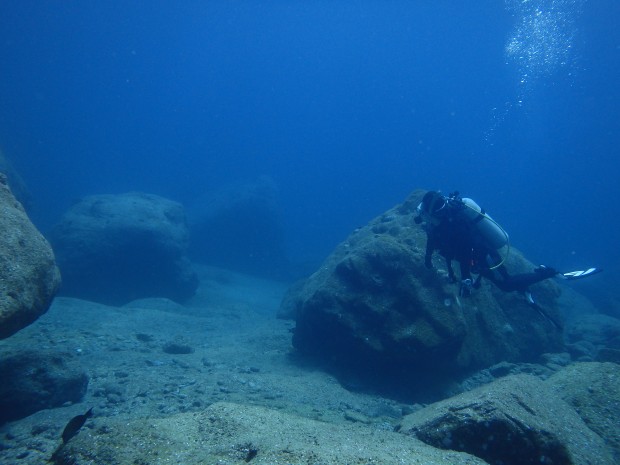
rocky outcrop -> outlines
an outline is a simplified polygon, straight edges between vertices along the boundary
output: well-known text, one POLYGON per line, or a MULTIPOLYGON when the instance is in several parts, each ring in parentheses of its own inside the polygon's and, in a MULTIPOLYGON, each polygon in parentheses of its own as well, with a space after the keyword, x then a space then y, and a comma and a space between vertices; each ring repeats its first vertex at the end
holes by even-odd
POLYGON ((303 279, 297 281, 290 285, 281 300, 276 316, 278 318, 287 320, 296 318, 296 310, 300 294, 301 294, 307 281, 303 279))
MULTIPOLYGON (((294 314, 297 322, 292 342, 300 352, 317 356, 327 363, 374 376, 376 372, 390 370, 398 375, 399 383, 414 382, 433 373, 438 375, 489 366, 500 361, 532 361, 545 352, 559 352, 562 346, 561 333, 546 319, 532 308, 520 294, 502 292, 486 281, 470 298, 458 298, 456 285, 447 283, 444 261, 437 257, 435 272, 424 267, 425 233, 413 220, 416 208, 424 192, 416 191, 404 202, 357 230, 335 249, 322 265, 293 296, 288 295, 280 314, 294 314)), ((554 318, 558 319, 557 301, 559 287, 549 280, 532 287, 538 303, 554 318)), ((531 271, 534 267, 512 248, 506 264, 512 273, 531 271)))
POLYGON ((147 297, 165 297, 177 301, 182 301, 192 296, 197 288, 198 280, 186 256, 189 236, 183 205, 155 195, 140 193, 127 193, 118 195, 97 195, 84 198, 67 212, 52 232, 52 241, 64 279, 62 294, 105 303, 119 305, 135 299, 147 297))
POLYGON ((13 165, 9 158, 0 150, 0 173, 4 173, 6 176, 12 193, 22 205, 27 212, 29 210, 32 202, 32 196, 25 182, 13 165))
POLYGON ((279 277, 286 272, 287 262, 284 244, 284 235, 278 200, 278 191, 271 178, 263 177, 252 183, 234 185, 213 193, 200 197, 196 203, 188 209, 188 214, 192 239, 190 246, 190 256, 193 261, 262 276, 279 277))
POLYGON ((620 463, 620 365, 613 363, 576 363, 565 368, 548 379, 545 383, 553 391, 554 397, 560 398, 573 407, 588 427, 604 439, 612 451, 616 463, 620 463))
POLYGON ((597 357, 600 351, 605 349, 609 350, 620 351, 620 320, 616 318, 603 314, 596 314, 590 314, 582 315, 578 318, 574 318, 571 323, 567 328, 567 341, 570 347, 577 345, 582 347, 587 344, 592 349, 590 354, 593 358, 597 357))
POLYGON ((405 417, 398 428, 401 433, 413 436, 435 447, 466 452, 490 463, 501 463, 505 465, 548 464, 583 465, 611 465, 615 463, 603 439, 590 429, 578 414, 544 382, 529 375, 516 375, 504 378, 477 389, 431 405, 405 417))
POLYGON ((100 464, 121 463, 154 463, 213 464, 232 465, 250 463, 255 465, 290 464, 372 464, 394 465, 405 463, 413 465, 431 464, 440 465, 484 465, 483 461, 463 453, 439 450, 426 445, 414 438, 407 438, 397 433, 354 425, 338 425, 306 419, 262 407, 226 403, 215 403, 202 412, 178 414, 167 418, 132 421, 94 418, 96 428, 83 430, 55 455, 55 464, 84 463, 100 464))
POLYGON ((5 338, 31 323, 47 311, 60 283, 60 276, 51 247, 42 235, 30 221, 22 206, 13 196, 8 186, 6 175, 0 174, 0 208, 2 212, 0 219, 0 339, 5 338))
POLYGON ((14 353, 0 353, 0 373, 2 373, 2 383, 0 383, 0 424, 25 417, 37 411, 61 406, 67 402, 79 402, 85 393, 88 385, 88 378, 75 359, 67 353, 42 351, 26 351, 14 353))

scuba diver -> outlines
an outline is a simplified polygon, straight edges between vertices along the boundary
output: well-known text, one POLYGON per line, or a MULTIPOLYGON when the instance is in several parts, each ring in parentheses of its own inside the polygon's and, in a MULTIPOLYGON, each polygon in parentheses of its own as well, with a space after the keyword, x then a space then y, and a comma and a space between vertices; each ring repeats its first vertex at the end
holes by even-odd
POLYGON ((436 250, 446 261, 448 277, 451 282, 457 282, 452 265, 453 259, 459 263, 460 271, 460 279, 459 296, 468 297, 473 290, 479 288, 483 277, 494 283, 501 290, 507 292, 516 291, 524 293, 529 303, 545 316, 549 318, 534 301, 528 288, 532 285, 549 278, 557 276, 566 279, 575 279, 585 277, 601 271, 597 268, 566 273, 561 273, 550 267, 542 265, 530 273, 510 275, 504 265, 509 252, 509 237, 505 230, 471 199, 460 197, 458 191, 446 196, 437 191, 428 191, 417 208, 417 215, 414 220, 416 224, 422 224, 427 234, 425 264, 428 269, 433 268, 432 257, 436 250), (498 251, 505 246, 507 250, 503 258, 498 251), (474 280, 472 274, 478 275, 474 280))

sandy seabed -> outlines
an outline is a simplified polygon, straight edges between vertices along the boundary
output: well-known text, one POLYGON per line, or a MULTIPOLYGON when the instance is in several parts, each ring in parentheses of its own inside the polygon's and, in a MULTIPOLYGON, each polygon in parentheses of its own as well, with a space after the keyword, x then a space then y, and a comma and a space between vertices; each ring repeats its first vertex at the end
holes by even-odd
POLYGON ((377 430, 390 431, 409 407, 389 399, 347 390, 331 375, 297 358, 291 344, 291 331, 295 322, 276 319, 276 312, 287 285, 209 267, 201 267, 199 271, 201 285, 196 295, 184 305, 157 298, 137 300, 122 307, 112 307, 72 298, 58 297, 46 314, 33 324, 7 340, 0 341, 0 349, 22 350, 61 351, 69 358, 77 359, 89 376, 88 390, 82 402, 42 411, 0 427, 0 463, 39 464, 48 459, 59 444, 62 431, 69 419, 93 407, 94 415, 83 428, 94 429, 101 418, 115 418, 130 421, 141 419, 160 419, 184 412, 200 412, 216 402, 261 406, 305 418, 339 424, 363 423, 377 430))

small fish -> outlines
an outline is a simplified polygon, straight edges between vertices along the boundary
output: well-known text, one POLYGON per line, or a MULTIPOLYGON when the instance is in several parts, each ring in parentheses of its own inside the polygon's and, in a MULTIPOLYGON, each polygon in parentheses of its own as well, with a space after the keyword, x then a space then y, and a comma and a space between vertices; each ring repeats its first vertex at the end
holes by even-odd
POLYGON ((64 429, 62 435, 62 439, 64 445, 72 438, 76 435, 87 419, 91 417, 93 408, 90 408, 86 413, 82 415, 78 415, 72 418, 67 424, 64 429))

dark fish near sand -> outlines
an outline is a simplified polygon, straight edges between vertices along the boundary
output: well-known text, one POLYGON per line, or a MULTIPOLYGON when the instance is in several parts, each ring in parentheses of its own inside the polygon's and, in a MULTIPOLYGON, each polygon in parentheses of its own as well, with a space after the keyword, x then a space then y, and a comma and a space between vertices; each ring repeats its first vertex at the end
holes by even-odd
POLYGON ((92 408, 90 408, 85 414, 76 416, 71 419, 67 424, 64 429, 62 434, 62 438, 63 444, 67 443, 71 438, 75 436, 86 421, 86 420, 92 416, 92 408))

